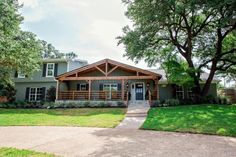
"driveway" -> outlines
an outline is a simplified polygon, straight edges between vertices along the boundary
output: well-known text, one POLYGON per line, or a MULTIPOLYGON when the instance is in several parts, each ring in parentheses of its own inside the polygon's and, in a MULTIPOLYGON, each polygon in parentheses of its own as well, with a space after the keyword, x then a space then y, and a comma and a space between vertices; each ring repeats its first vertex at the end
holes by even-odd
POLYGON ((91 128, 69 127, 0 127, 0 147, 12 147, 30 149, 38 151, 53 153, 57 155, 66 156, 99 156, 97 157, 103 156, 108 157, 113 156, 120 157, 147 156, 176 157, 220 157, 231 157, 236 156, 236 138, 203 135, 197 134, 190 134, 174 133, 150 131, 139 130, 117 129, 91 128))

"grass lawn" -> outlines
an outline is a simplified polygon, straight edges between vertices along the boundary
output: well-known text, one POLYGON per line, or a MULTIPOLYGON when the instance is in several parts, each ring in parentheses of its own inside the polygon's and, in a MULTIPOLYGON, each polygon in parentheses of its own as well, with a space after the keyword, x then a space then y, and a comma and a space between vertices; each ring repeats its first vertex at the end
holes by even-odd
POLYGON ((0 126, 71 126, 94 127, 106 127, 108 128, 117 126, 123 119, 126 109, 122 108, 83 108, 81 109, 0 109, 0 126))
POLYGON ((55 157, 55 155, 48 154, 46 153, 42 153, 29 150, 20 149, 10 148, 0 148, 0 157, 55 157))
POLYGON ((147 129, 163 131, 188 132, 194 133, 213 134, 227 136, 232 136, 236 137, 236 105, 227 106, 209 105, 197 105, 193 106, 184 106, 172 107, 152 108, 149 112, 148 116, 141 129, 147 129))

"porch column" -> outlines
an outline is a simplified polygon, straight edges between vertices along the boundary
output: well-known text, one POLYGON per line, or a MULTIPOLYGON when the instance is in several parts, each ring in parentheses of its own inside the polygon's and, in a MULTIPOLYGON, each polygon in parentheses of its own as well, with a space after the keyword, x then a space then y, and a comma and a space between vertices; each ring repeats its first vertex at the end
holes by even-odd
POLYGON ((89 88, 88 95, 88 99, 91 100, 91 80, 89 80, 89 88))
POLYGON ((121 91, 122 101, 124 101, 124 80, 122 78, 121 91))
POLYGON ((159 100, 159 86, 158 81, 159 83, 158 78, 155 82, 155 85, 157 93, 157 100, 159 100))
POLYGON ((61 81, 59 80, 57 80, 56 94, 56 100, 59 100, 60 88, 61 81))

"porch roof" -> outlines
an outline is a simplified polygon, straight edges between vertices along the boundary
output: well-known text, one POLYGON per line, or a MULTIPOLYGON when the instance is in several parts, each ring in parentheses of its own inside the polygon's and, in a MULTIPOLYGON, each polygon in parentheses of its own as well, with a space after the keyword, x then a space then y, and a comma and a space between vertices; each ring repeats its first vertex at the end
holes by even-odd
POLYGON ((132 66, 122 63, 110 59, 106 59, 87 65, 80 68, 78 68, 69 72, 67 72, 56 77, 57 80, 65 81, 72 80, 116 80, 127 79, 125 80, 132 79, 156 79, 160 80, 162 76, 163 75, 158 74, 158 73, 146 70, 132 66), (127 71, 129 71, 136 74, 132 76, 124 76, 126 75, 118 76, 110 76, 111 73, 117 69, 121 69, 127 71), (92 70, 96 70, 98 71, 103 75, 101 76, 80 76, 81 73, 88 72, 92 70), (109 70, 108 67, 110 64, 111 68, 109 70), (104 68, 101 68, 101 66, 104 66, 104 68))

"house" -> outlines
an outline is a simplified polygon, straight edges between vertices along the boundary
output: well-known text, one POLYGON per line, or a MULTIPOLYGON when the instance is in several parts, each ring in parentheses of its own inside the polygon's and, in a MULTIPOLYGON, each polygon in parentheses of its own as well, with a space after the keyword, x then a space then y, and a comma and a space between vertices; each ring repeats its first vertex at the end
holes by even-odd
MULTIPOLYGON (((185 99, 193 97, 193 93, 191 89, 186 87, 178 86, 168 83, 166 76, 163 70, 159 70, 151 69, 148 70, 142 69, 112 60, 108 59, 104 59, 95 63, 84 66, 62 74, 56 77, 57 83, 57 101, 81 101, 85 100, 96 101, 102 100, 109 101, 138 101, 147 100, 151 101, 156 100, 162 100, 174 98, 185 99)), ((210 88, 209 95, 216 96, 216 81, 213 82, 210 88)), ((203 81, 207 78, 208 74, 203 73, 201 77, 203 81)))
POLYGON ((31 76, 33 77, 28 77, 23 74, 20 72, 15 72, 13 81, 15 82, 15 87, 17 91, 16 94, 16 101, 42 101, 46 100, 46 92, 51 86, 56 87, 57 82, 55 78, 57 76, 75 69, 78 68, 82 67, 88 64, 87 61, 82 60, 78 59, 43 59, 40 68, 40 70, 36 72, 31 76))

